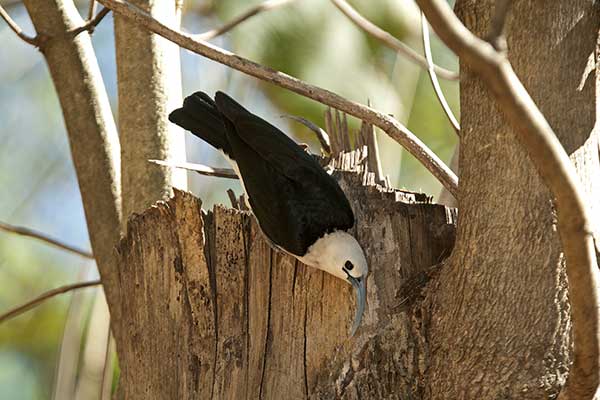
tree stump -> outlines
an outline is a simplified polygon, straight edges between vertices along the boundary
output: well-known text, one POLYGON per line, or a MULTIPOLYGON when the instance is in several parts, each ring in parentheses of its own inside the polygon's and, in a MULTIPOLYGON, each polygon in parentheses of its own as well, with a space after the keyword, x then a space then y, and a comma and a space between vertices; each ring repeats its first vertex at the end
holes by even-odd
POLYGON ((424 387, 423 375, 428 363, 427 336, 429 312, 421 309, 420 289, 432 268, 449 255, 455 240, 455 211, 432 203, 426 195, 395 190, 376 184, 359 150, 339 156, 337 164, 345 169, 334 173, 351 202, 357 222, 354 233, 364 249, 370 266, 367 306, 361 327, 352 339, 349 334, 355 310, 354 292, 350 285, 332 276, 302 264, 292 257, 271 248, 249 212, 216 206, 209 213, 201 209, 201 201, 190 194, 179 191, 167 202, 162 202, 130 219, 126 236, 118 245, 119 277, 123 299, 120 312, 126 325, 119 352, 121 371, 120 391, 128 399, 332 399, 421 398, 424 387))

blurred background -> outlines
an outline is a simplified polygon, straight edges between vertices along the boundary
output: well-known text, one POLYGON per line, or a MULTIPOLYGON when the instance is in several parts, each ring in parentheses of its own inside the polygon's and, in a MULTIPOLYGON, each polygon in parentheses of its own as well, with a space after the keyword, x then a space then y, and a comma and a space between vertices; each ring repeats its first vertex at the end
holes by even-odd
MULTIPOLYGON (((449 163, 457 138, 437 101, 425 71, 366 35, 353 24, 327 0, 298 0, 254 17, 212 42, 243 56, 330 90, 357 102, 368 103, 404 123, 444 161, 449 163)), ((22 41, 0 19, 0 211, 0 222, 29 227, 83 249, 90 249, 82 205, 59 103, 43 58, 36 49, 22 41)), ((118 375, 113 346, 107 339, 109 330, 106 307, 100 290, 92 288, 58 296, 20 316, 0 324, 0 399, 100 399, 104 380, 104 398, 118 375)), ((303 116, 324 128, 323 105, 249 77, 183 50, 181 54, 184 96, 199 89, 211 94, 218 90, 224 90, 253 111, 318 152, 316 138, 306 127, 279 117, 283 114, 303 116)), ((54 287, 78 281, 98 278, 94 262, 48 246, 40 242, 0 231, 0 313, 54 287)), ((420 16, 413 0, 353 0, 352 4, 367 18, 422 54, 420 16)), ((378 136, 384 172, 396 187, 423 192, 437 197, 442 186, 396 143, 380 132, 378 136)), ((255 0, 186 0, 183 21, 184 31, 199 33, 219 26, 261 1, 255 0)), ((117 111, 117 89, 112 18, 109 13, 93 34, 93 43, 115 115, 117 111)), ((190 190, 202 198, 206 207, 219 203, 229 204, 225 191, 230 187, 239 195, 242 189, 234 181, 189 174, 190 190)), ((186 137, 188 161, 214 166, 228 166, 218 153, 188 133, 186 137)), ((13 19, 30 35, 34 32, 24 7, 18 0, 0 0, 13 19)), ((436 64, 454 71, 458 69, 456 58, 432 35, 432 49, 436 64)), ((441 85, 454 112, 458 115, 458 83, 441 80, 441 85)), ((77 1, 82 15, 87 15, 88 1, 77 1)), ((351 127, 357 128, 360 122, 350 119, 351 127)))

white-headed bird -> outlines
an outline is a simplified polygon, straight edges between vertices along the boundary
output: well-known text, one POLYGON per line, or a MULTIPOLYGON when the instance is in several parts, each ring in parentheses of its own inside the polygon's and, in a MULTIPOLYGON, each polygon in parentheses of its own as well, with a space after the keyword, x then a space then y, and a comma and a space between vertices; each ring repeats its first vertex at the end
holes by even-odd
POLYGON ((231 163, 241 182, 249 205, 262 231, 273 244, 307 265, 318 268, 350 283, 356 289, 357 309, 351 335, 355 333, 360 323, 365 308, 368 267, 364 253, 358 241, 347 231, 354 226, 354 215, 346 196, 337 183, 322 167, 317 160, 277 128, 247 110, 229 96, 221 92, 216 93, 214 100, 202 92, 197 92, 185 98, 183 107, 175 110, 169 116, 170 120, 221 151, 231 163))

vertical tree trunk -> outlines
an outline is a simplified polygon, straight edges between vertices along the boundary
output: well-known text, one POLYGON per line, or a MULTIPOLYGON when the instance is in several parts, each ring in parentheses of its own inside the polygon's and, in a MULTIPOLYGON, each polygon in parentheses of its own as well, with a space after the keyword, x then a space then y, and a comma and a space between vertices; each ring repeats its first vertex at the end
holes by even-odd
MULTIPOLYGON (((456 248, 434 285, 429 288, 432 319, 429 333, 431 357, 428 385, 431 398, 542 398, 555 395, 564 383, 568 372, 570 352, 569 315, 566 280, 550 195, 481 81, 463 69, 461 84, 460 206, 456 248)), ((514 1, 507 27, 508 54, 516 72, 552 126, 575 165, 590 200, 600 198, 600 171, 597 148, 595 70, 586 76, 586 66, 595 49, 600 21, 599 9, 592 2, 580 0, 568 2, 544 2, 514 1)), ((482 37, 488 32, 494 1, 461 0, 455 8, 468 28, 482 37)), ((596 200, 592 206, 595 225, 593 230, 598 231, 598 204, 596 200)))
MULTIPOLYGON (((356 234, 365 249, 372 272, 368 280, 368 305, 363 324, 354 338, 348 336, 354 313, 354 294, 350 285, 325 273, 303 265, 291 257, 270 249, 249 213, 217 207, 209 214, 201 213, 199 200, 177 191, 175 198, 156 206, 131 220, 126 238, 119 245, 121 286, 128 299, 122 302, 122 322, 130 332, 118 346, 122 371, 120 386, 126 399, 245 399, 272 399, 341 398, 346 399, 421 398, 426 354, 422 353, 425 327, 418 305, 419 284, 433 265, 448 255, 454 240, 453 212, 442 206, 429 204, 426 196, 361 184, 374 180, 374 174, 344 172, 337 174, 357 216, 356 234)), ((354 167, 356 153, 351 153, 339 164, 354 167)))
POLYGON ((114 261, 114 247, 120 236, 121 210, 119 141, 108 98, 88 32, 83 32, 75 36, 67 32, 84 24, 72 0, 26 0, 24 3, 41 40, 40 49, 46 60, 61 106, 69 140, 70 147, 82 198, 92 248, 102 279, 113 317, 118 318, 119 291, 116 285, 117 277, 114 261))
MULTIPOLYGON (((124 222, 131 213, 142 211, 158 200, 170 197, 172 185, 184 190, 187 184, 185 171, 165 167, 149 163, 148 159, 185 159, 185 152, 183 131, 167 120, 169 112, 181 105, 181 80, 179 48, 175 45, 137 25, 132 21, 115 14, 115 33, 119 102, 119 133, 121 144, 123 203, 124 222)), ((150 13, 162 22, 174 27, 179 27, 181 0, 136 0, 131 3, 150 13)))

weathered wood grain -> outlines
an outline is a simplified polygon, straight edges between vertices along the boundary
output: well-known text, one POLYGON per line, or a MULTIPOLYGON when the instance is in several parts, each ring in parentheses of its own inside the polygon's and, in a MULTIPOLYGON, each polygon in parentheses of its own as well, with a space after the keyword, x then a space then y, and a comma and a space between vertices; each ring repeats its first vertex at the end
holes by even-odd
POLYGON ((353 289, 347 283, 300 263, 293 258, 270 248, 250 213, 218 206, 208 213, 201 211, 201 202, 190 194, 178 191, 171 200, 157 205, 130 220, 127 235, 119 245, 120 283, 128 299, 122 303, 122 315, 129 321, 127 341, 119 347, 123 393, 126 399, 271 399, 342 398, 346 399, 419 398, 423 389, 422 376, 427 364, 426 330, 428 316, 420 309, 419 286, 410 286, 411 280, 448 255, 454 242, 454 212, 442 206, 430 204, 427 196, 362 183, 367 176, 365 154, 362 150, 340 156, 337 163, 352 171, 334 172, 350 200, 357 219, 355 234, 365 249, 371 270, 368 280, 368 303, 363 323, 354 339, 348 336, 355 308, 353 289), (414 291, 407 304, 407 291, 414 291))

